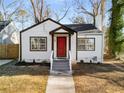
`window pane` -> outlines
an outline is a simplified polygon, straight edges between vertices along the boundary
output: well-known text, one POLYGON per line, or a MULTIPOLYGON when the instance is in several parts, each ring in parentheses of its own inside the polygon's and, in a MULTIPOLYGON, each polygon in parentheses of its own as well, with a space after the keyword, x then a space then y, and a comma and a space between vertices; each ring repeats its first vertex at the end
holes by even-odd
POLYGON ((78 38, 78 50, 83 50, 81 51, 90 50, 95 50, 95 39, 93 38, 78 38))
POLYGON ((30 41, 31 39, 31 43, 30 47, 31 45, 30 49, 34 51, 35 49, 36 51, 39 50, 37 51, 42 50, 46 50, 46 45, 47 41, 46 43, 46 37, 31 37, 30 41))

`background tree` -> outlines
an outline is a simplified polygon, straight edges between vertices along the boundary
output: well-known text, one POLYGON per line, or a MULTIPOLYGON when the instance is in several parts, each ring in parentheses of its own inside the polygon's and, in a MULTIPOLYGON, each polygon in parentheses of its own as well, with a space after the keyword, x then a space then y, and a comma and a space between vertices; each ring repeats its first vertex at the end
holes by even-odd
POLYGON ((102 26, 100 27, 102 31, 103 29, 103 21, 104 23, 103 19, 104 21, 105 7, 105 0, 88 0, 89 5, 88 3, 87 6, 84 5, 84 1, 86 0, 76 0, 74 1, 76 4, 78 14, 85 14, 85 19, 88 14, 91 18, 92 16, 92 21, 95 26, 96 26, 96 20, 98 20, 97 17, 101 17, 100 20, 101 23, 98 23, 102 26), (86 7, 90 7, 88 9, 86 7))
POLYGON ((70 18, 70 20, 72 23, 79 24, 85 24, 86 23, 83 17, 81 16, 75 16, 77 17, 73 16, 75 17, 70 18))
POLYGON ((31 4, 33 12, 33 16, 35 23, 41 22, 42 21, 50 16, 50 9, 48 5, 46 5, 44 0, 29 0, 31 4))
MULTIPOLYGON (((101 0, 89 0, 89 4, 91 5, 91 10, 87 10, 84 5, 82 1, 81 0, 77 0, 75 1, 77 5, 77 9, 79 10, 79 13, 82 13, 90 15, 93 19, 93 24, 96 25, 96 16, 98 15, 99 7, 100 9, 101 0)), ((88 4, 88 6, 89 6, 89 5, 88 4)))
POLYGON ((5 0, 0 0, 0 6, 1 10, 0 11, 0 15, 2 19, 2 21, 7 20, 12 20, 12 18, 16 13, 19 9, 21 5, 21 0, 13 0, 8 3, 10 4, 6 4, 5 1, 8 2, 5 0), (10 11, 10 9, 11 9, 11 10, 10 11))
POLYGON ((105 2, 106 4, 105 0, 101 0, 101 2, 100 12, 101 16, 101 30, 103 31, 104 22, 105 14, 105 2))
POLYGON ((55 16, 55 20, 58 22, 59 22, 65 18, 67 16, 70 9, 70 7, 67 2, 66 0, 64 1, 63 2, 63 8, 61 8, 61 9, 57 11, 58 10, 53 11, 52 9, 53 14, 51 15, 55 16))
POLYGON ((25 27, 25 25, 23 25, 27 22, 25 21, 28 21, 28 14, 26 10, 24 9, 19 9, 16 15, 16 18, 15 18, 17 22, 21 23, 21 29, 22 31, 25 27))
POLYGON ((124 12, 124 4, 123 0, 112 0, 111 16, 111 22, 110 29, 108 33, 109 41, 108 43, 109 47, 109 55, 111 55, 111 57, 117 57, 117 55, 121 52, 123 43, 124 43, 124 35, 122 30, 123 30, 124 25, 124 21, 123 17, 124 13, 123 10, 124 12))
POLYGON ((4 20, 3 17, 2 13, 0 11, 0 21, 3 21, 4 20))

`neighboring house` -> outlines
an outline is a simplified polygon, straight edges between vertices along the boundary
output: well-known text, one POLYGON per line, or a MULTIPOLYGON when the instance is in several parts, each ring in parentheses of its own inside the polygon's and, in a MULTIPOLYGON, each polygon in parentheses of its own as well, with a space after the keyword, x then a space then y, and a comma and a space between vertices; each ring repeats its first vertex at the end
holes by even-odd
POLYGON ((7 21, 0 21, 0 44, 18 44, 19 42, 19 32, 13 22, 7 21))
POLYGON ((103 33, 96 28, 96 27, 91 24, 75 24, 63 25, 49 18, 39 23, 34 25, 20 32, 20 61, 33 62, 41 62, 45 60, 46 60, 51 63, 51 71, 58 70, 64 70, 71 71, 71 63, 83 62, 94 63, 102 63, 103 61, 103 33))

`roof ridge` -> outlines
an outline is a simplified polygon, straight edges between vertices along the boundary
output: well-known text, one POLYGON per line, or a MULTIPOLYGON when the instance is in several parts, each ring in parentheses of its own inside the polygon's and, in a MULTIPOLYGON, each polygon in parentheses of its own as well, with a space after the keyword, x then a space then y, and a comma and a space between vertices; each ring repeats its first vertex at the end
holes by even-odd
POLYGON ((65 25, 94 25, 92 24, 85 24, 81 23, 83 24, 62 24, 65 25))

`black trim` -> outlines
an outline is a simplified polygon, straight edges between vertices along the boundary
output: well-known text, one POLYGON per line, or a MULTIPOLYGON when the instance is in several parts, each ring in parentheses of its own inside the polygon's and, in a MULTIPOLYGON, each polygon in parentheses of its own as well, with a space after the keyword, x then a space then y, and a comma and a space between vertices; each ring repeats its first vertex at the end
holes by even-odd
POLYGON ((56 33, 58 32, 54 33, 55 34, 68 34, 70 33, 60 32, 56 33))
POLYGON ((22 40, 21 34, 20 32, 20 61, 22 61, 22 41, 21 38, 22 40))
MULTIPOLYGON (((70 29, 63 27, 59 27, 49 32, 50 34, 59 33, 61 32, 55 32, 61 29, 65 29, 64 30, 68 32, 66 33, 73 34, 74 34, 74 31, 70 29)), ((63 32, 62 31, 62 33, 63 33, 63 32)), ((64 33, 65 33, 65 32, 64 31, 64 33)))
POLYGON ((72 29, 67 27, 63 25, 58 22, 57 22, 50 18, 49 18, 45 20, 43 20, 43 21, 29 27, 19 32, 21 33, 26 31, 36 26, 49 20, 59 25, 64 29, 68 29, 68 31, 72 31, 78 33, 72 29))
POLYGON ((54 32, 62 28, 60 27, 57 28, 49 32, 49 34, 54 34, 54 32))

